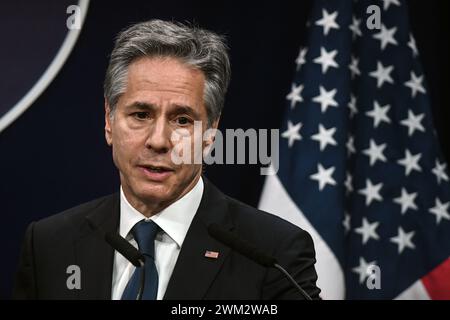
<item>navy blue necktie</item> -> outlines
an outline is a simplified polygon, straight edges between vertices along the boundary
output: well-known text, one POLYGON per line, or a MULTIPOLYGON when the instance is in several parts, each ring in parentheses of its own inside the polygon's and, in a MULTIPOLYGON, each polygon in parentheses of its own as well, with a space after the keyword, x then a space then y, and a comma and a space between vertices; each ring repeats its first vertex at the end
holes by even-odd
MULTIPOLYGON (((135 225, 131 231, 138 245, 140 252, 144 254, 145 258, 145 285, 142 297, 143 300, 156 300, 158 288, 158 275, 155 263, 154 244, 156 235, 159 229, 157 224, 150 220, 149 221, 141 220, 135 225)), ((140 284, 141 269, 137 267, 129 281, 122 295, 122 300, 136 300, 140 284)))

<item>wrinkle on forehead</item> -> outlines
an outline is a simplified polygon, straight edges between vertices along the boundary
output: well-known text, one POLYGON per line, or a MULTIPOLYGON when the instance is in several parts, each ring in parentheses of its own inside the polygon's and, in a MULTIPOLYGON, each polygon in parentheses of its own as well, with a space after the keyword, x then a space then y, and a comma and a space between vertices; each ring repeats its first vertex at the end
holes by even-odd
POLYGON ((167 57, 144 57, 135 61, 129 66, 127 84, 126 90, 120 99, 123 104, 129 104, 135 101, 145 101, 149 103, 158 104, 163 103, 163 100, 172 104, 181 104, 193 107, 204 107, 204 76, 203 72, 184 63, 178 59, 167 57))
MULTIPOLYGON (((196 84, 198 80, 202 83, 204 83, 204 75, 202 71, 190 66, 175 58, 165 57, 144 57, 135 61, 129 66, 128 75, 128 83, 131 85, 140 87, 147 86, 153 90, 176 91, 194 91, 200 89, 196 84)), ((203 85, 201 90, 203 93, 203 85)))

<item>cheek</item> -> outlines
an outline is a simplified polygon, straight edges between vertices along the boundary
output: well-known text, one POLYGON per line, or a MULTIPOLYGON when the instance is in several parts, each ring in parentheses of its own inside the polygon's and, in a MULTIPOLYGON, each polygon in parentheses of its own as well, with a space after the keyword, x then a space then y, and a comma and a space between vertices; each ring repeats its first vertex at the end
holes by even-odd
POLYGON ((114 161, 118 164, 117 162, 124 164, 124 162, 129 162, 129 160, 137 157, 141 149, 145 144, 145 136, 143 132, 128 130, 118 125, 113 132, 113 153, 114 161))

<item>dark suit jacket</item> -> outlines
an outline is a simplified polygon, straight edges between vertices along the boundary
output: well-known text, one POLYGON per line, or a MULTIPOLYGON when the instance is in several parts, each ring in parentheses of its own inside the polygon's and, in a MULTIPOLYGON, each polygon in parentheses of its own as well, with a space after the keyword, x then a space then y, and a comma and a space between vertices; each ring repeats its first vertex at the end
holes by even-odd
MULTIPOLYGON (((205 188, 199 208, 188 231, 163 299, 302 299, 300 295, 278 270, 261 266, 227 247, 209 236, 207 228, 211 223, 217 223, 253 244, 278 259, 279 264, 286 268, 295 279, 310 296, 317 298, 320 291, 316 286, 317 275, 314 268, 315 254, 313 243, 309 234, 297 227, 277 217, 248 206, 225 195, 204 178, 205 188), (219 257, 215 259, 204 257, 206 250, 219 252, 219 257)), ((113 194, 78 206, 58 214, 30 224, 27 230, 23 246, 13 294, 13 298, 20 299, 111 299, 111 293, 114 251, 96 231, 92 230, 86 220, 86 216, 105 231, 118 231, 120 208, 120 194, 113 194), (65 272, 70 265, 78 265, 81 271, 81 289, 68 289, 66 284, 67 278, 71 275, 65 272)))

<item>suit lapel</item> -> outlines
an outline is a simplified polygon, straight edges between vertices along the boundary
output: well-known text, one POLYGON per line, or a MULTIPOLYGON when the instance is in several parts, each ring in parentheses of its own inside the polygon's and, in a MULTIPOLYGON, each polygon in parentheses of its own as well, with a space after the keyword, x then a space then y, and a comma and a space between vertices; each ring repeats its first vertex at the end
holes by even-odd
POLYGON ((75 242, 75 254, 76 260, 81 270, 81 290, 79 290, 79 299, 111 299, 112 276, 114 259, 114 251, 110 245, 106 243, 103 237, 103 232, 117 232, 119 222, 120 210, 120 199, 118 194, 114 194, 106 199, 93 210, 87 216, 99 230, 93 230, 85 220, 82 224, 80 236, 75 242))
MULTIPOLYGON (((233 225, 228 213, 227 202, 224 195, 203 177, 205 187, 200 205, 188 231, 167 288, 164 298, 165 300, 178 299, 203 299, 231 249, 209 236, 207 229, 211 223, 218 223, 228 230, 233 230, 233 225), (217 258, 204 257, 206 250, 219 253, 217 258)), ((94 209, 86 215, 100 230, 93 230, 86 221, 82 222, 80 235, 75 241, 75 258, 81 270, 81 291, 80 289, 78 299, 111 299, 112 279, 114 260, 114 250, 107 244, 103 238, 102 232, 117 232, 119 224, 120 212, 120 198, 117 193, 107 198, 94 209)))
POLYGON ((217 274, 230 250, 228 247, 209 236, 207 229, 211 223, 218 223, 230 231, 233 227, 231 221, 227 213, 227 202, 224 195, 203 177, 205 187, 200 205, 188 231, 175 266, 164 297, 165 300, 182 299, 200 299, 204 298, 207 291, 217 274), (206 250, 219 253, 217 258, 211 258, 205 257, 206 250))

